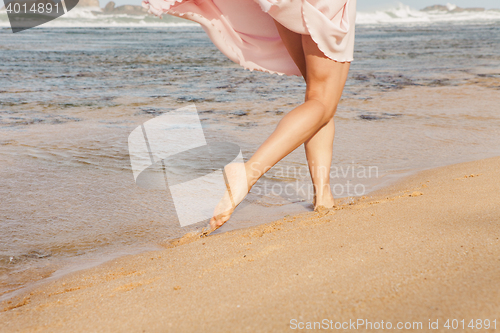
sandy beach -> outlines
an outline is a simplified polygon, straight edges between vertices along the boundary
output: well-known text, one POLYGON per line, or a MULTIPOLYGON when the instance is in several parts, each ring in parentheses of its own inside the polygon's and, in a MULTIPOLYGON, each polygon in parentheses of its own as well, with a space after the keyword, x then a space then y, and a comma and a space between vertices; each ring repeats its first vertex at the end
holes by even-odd
POLYGON ((273 223, 201 238, 189 235, 165 245, 164 250, 120 258, 94 268, 74 273, 42 285, 2 304, 0 308, 0 332, 257 332, 286 331, 320 322, 323 329, 344 325, 343 331, 371 331, 369 324, 375 325, 412 325, 414 331, 429 331, 429 323, 443 332, 450 330, 445 327, 447 320, 458 319, 461 331, 499 331, 500 325, 500 195, 500 157, 424 171, 353 203, 340 205, 335 209, 286 217, 273 223), (487 318, 491 329, 484 330, 487 318), (478 330, 478 318, 484 326, 478 330), (472 319, 476 328, 468 327, 472 319))

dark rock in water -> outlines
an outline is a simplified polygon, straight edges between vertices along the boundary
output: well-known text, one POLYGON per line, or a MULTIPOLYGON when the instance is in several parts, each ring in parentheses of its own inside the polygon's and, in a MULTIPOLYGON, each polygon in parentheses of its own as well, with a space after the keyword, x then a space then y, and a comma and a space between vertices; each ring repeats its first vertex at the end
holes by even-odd
POLYGON ((118 14, 139 15, 143 15, 148 13, 148 10, 142 7, 143 6, 128 5, 124 5, 116 7, 114 6, 116 6, 115 2, 111 1, 106 4, 106 5, 103 9, 102 13, 98 12, 94 12, 94 14, 118 14))
POLYGON ((430 82, 424 85, 436 87, 439 86, 447 86, 451 85, 451 81, 450 80, 445 78, 446 79, 437 79, 433 80, 430 82))
POLYGON ((111 1, 106 4, 106 5, 103 9, 104 12, 110 12, 114 10, 115 8, 115 2, 111 1))
POLYGON ((449 12, 453 13, 470 12, 484 12, 485 10, 485 8, 473 7, 475 8, 462 8, 458 7, 449 12))
POLYGON ((434 6, 428 6, 421 10, 423 11, 448 11, 448 7, 443 5, 432 5, 434 6))
POLYGON ((468 8, 454 7, 456 8, 449 10, 451 9, 446 6, 442 5, 435 5, 431 6, 428 6, 421 10, 424 11, 443 11, 452 13, 473 12, 481 12, 485 11, 485 8, 474 7, 472 8, 468 8))
POLYGON ((231 113, 234 115, 239 116, 244 116, 248 115, 248 113, 244 111, 236 111, 231 113))
POLYGON ((205 101, 205 98, 201 97, 200 97, 189 95, 185 96, 182 96, 177 98, 177 102, 183 103, 186 102, 196 103, 205 101))
POLYGON ((156 116, 162 115, 166 113, 174 110, 175 109, 160 107, 141 107, 139 112, 134 115, 146 114, 156 116))
POLYGON ((390 118, 397 117, 401 117, 402 115, 403 114, 395 113, 383 113, 383 115, 390 118))
POLYGON ((362 114, 364 115, 360 115, 359 118, 365 120, 379 120, 386 119, 386 118, 375 115, 369 114, 362 114))
POLYGON ((371 121, 372 120, 384 120, 394 118, 403 116, 401 115, 403 114, 391 113, 384 113, 380 114, 370 113, 367 113, 359 115, 359 118, 363 120, 367 120, 371 121))

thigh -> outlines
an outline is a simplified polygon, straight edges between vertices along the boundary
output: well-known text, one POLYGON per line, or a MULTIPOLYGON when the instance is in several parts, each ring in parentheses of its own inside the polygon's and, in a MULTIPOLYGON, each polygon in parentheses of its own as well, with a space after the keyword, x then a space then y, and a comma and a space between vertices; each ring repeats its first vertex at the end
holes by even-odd
POLYGON ((306 80, 307 84, 306 99, 317 99, 324 103, 328 109, 335 109, 340 99, 348 74, 350 66, 350 62, 337 62, 327 57, 319 48, 309 35, 302 35, 302 45, 305 58, 307 73, 306 80))
POLYGON ((285 27, 275 20, 274 21, 277 28, 281 38, 290 55, 302 74, 305 80, 306 76, 306 64, 303 47, 302 46, 302 35, 296 33, 291 31, 285 27))

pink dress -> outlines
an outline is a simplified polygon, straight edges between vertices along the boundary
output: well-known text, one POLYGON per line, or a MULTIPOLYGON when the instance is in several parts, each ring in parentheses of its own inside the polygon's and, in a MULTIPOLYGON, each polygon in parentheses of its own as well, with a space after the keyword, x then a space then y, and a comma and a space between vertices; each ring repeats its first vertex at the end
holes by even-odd
POLYGON ((273 20, 274 19, 290 30, 300 34, 310 35, 317 44, 319 49, 328 57, 339 62, 349 62, 353 60, 356 8, 356 0, 143 0, 141 5, 151 13, 160 17, 165 13, 191 20, 200 24, 220 51, 233 61, 248 69, 288 75, 301 75, 299 70, 293 61, 280 37, 273 20))

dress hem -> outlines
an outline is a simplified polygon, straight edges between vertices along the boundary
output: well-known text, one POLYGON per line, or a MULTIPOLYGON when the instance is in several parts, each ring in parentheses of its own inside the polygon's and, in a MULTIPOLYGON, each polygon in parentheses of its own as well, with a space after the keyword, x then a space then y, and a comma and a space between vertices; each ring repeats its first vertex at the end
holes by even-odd
MULTIPOLYGON (((190 16, 195 17, 199 20, 194 22, 201 24, 202 28, 210 30, 209 25, 219 36, 227 48, 233 53, 231 57, 226 54, 226 56, 245 69, 251 71, 258 71, 272 74, 302 77, 302 75, 292 73, 288 73, 270 70, 260 66, 256 67, 249 66, 243 63, 238 53, 231 44, 228 42, 226 37, 222 30, 215 25, 211 20, 208 20, 203 16, 197 13, 191 12, 180 12, 170 9, 173 5, 184 2, 186 0, 163 0, 169 3, 167 8, 156 8, 147 0, 142 0, 142 7, 148 10, 148 13, 152 14, 162 19, 162 15, 166 14, 190 20, 184 16, 190 16), (237 58, 237 62, 233 60, 237 58)), ((317 42, 315 37, 311 33, 309 34, 323 54, 330 59, 336 62, 343 63, 349 63, 353 61, 353 58, 345 60, 339 58, 333 57, 317 42)), ((310 25, 305 17, 303 15, 304 22, 309 32, 311 32, 310 25)), ((264 8, 260 5, 262 11, 273 17, 264 8)))

